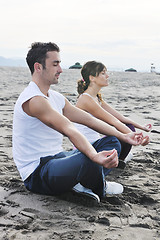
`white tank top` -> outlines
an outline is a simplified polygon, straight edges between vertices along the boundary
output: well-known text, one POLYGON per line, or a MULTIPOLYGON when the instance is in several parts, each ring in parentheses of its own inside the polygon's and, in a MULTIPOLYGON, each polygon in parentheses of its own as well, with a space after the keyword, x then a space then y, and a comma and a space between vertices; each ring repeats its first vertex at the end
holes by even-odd
MULTIPOLYGON (((91 143, 99 139, 100 138, 100 134, 92 129, 84 125, 75 123, 75 127, 87 138, 90 143, 91 143)), ((87 93, 83 93, 82 95, 81 93, 81 97, 83 95, 87 95, 92 98, 92 96, 87 93)), ((94 116, 90 114, 93 118, 94 116)))
POLYGON ((57 92, 52 90, 48 90, 48 97, 43 94, 38 87, 34 82, 30 82, 29 84, 20 95, 15 105, 14 111, 13 126, 13 157, 18 170, 23 180, 25 180, 36 168, 40 162, 40 157, 42 157, 50 155, 54 155, 62 151, 63 151, 62 144, 63 139, 63 135, 57 131, 49 127, 42 123, 39 119, 32 117, 28 115, 23 111, 22 104, 28 100, 35 96, 42 96, 47 99, 53 108, 55 110, 61 114, 63 109, 65 105, 65 100, 64 96, 57 92))

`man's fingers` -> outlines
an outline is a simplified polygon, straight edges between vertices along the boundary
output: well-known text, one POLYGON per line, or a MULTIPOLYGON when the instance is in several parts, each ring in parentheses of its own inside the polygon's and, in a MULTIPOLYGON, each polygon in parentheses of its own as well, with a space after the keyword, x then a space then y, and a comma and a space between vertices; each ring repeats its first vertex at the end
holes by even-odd
POLYGON ((149 142, 149 136, 145 136, 142 141, 141 145, 144 146, 148 144, 149 142))
POLYGON ((106 160, 109 166, 109 168, 117 167, 118 165, 118 158, 117 151, 115 152, 111 155, 109 157, 108 156, 106 160))

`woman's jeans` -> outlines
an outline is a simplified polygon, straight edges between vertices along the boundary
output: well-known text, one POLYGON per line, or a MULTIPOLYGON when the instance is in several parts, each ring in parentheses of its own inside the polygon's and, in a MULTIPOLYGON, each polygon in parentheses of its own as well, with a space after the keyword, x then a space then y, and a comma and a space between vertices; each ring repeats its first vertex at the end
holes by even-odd
MULTIPOLYGON (((59 195, 68 191, 72 189, 77 183, 81 183, 84 187, 92 189, 92 191, 101 197, 105 196, 105 177, 112 169, 107 169, 90 160, 88 157, 76 149, 76 150, 61 152, 53 156, 48 156, 40 158, 40 163, 38 167, 34 171, 24 182, 25 187, 30 191, 41 194, 50 195, 59 195)), ((116 149, 119 156, 121 149, 121 145, 119 141, 116 137, 112 136, 108 136, 97 140, 92 144, 98 153, 99 152, 105 150, 109 150, 116 149)))
MULTIPOLYGON (((121 141, 120 140, 121 146, 121 152, 119 158, 119 159, 124 160, 126 158, 130 151, 132 147, 133 146, 125 142, 121 141)), ((132 130, 134 133, 135 131, 135 129, 133 125, 131 124, 126 124, 126 126, 132 130)))

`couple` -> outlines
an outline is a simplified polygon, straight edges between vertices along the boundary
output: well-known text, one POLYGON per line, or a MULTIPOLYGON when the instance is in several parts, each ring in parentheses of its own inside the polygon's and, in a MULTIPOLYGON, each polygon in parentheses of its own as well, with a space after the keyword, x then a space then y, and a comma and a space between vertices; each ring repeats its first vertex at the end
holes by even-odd
MULTIPOLYGON (((136 133, 129 130, 129 128, 122 124, 116 112, 112 112, 110 108, 100 97, 99 93, 95 94, 104 83, 99 85, 95 82, 107 81, 108 78, 105 67, 99 70, 93 68, 94 74, 90 73, 88 78, 84 73, 82 82, 85 86, 83 95, 79 99, 77 103, 77 107, 71 105, 65 97, 59 93, 50 89, 50 85, 58 83, 58 79, 62 71, 61 67, 60 50, 56 44, 50 42, 46 43, 37 42, 32 44, 31 48, 28 53, 26 60, 32 75, 32 80, 20 95, 15 105, 13 123, 13 158, 26 188, 30 191, 41 194, 52 195, 59 195, 72 189, 76 191, 88 189, 100 199, 105 197, 108 194, 118 194, 123 192, 123 185, 113 182, 106 182, 105 178, 112 169, 117 167, 119 162, 118 157, 121 153, 121 143, 132 145, 147 144, 149 140, 148 136, 144 137, 142 133, 136 133), (83 134, 75 127, 73 123, 82 124, 106 136, 102 138, 94 139, 94 143, 91 144, 83 134), (76 148, 71 151, 63 151, 62 146, 63 135, 67 136, 76 148), (105 112, 103 118, 99 117, 98 109, 96 114, 92 108, 93 102, 99 108, 105 112), (116 122, 112 125, 112 119, 116 122), (103 79, 100 78, 103 74, 103 79)), ((144 130, 148 131, 150 127, 148 125, 144 130)), ((130 121, 130 123, 138 127, 134 122, 130 121)))

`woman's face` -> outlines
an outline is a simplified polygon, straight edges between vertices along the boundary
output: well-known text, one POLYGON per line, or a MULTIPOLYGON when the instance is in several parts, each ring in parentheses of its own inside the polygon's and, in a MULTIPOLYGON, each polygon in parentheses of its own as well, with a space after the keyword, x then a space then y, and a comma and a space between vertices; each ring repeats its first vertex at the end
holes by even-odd
POLYGON ((102 72, 100 72, 98 76, 94 77, 94 81, 99 87, 103 87, 108 86, 109 83, 108 80, 109 77, 107 73, 107 69, 105 67, 102 72))

